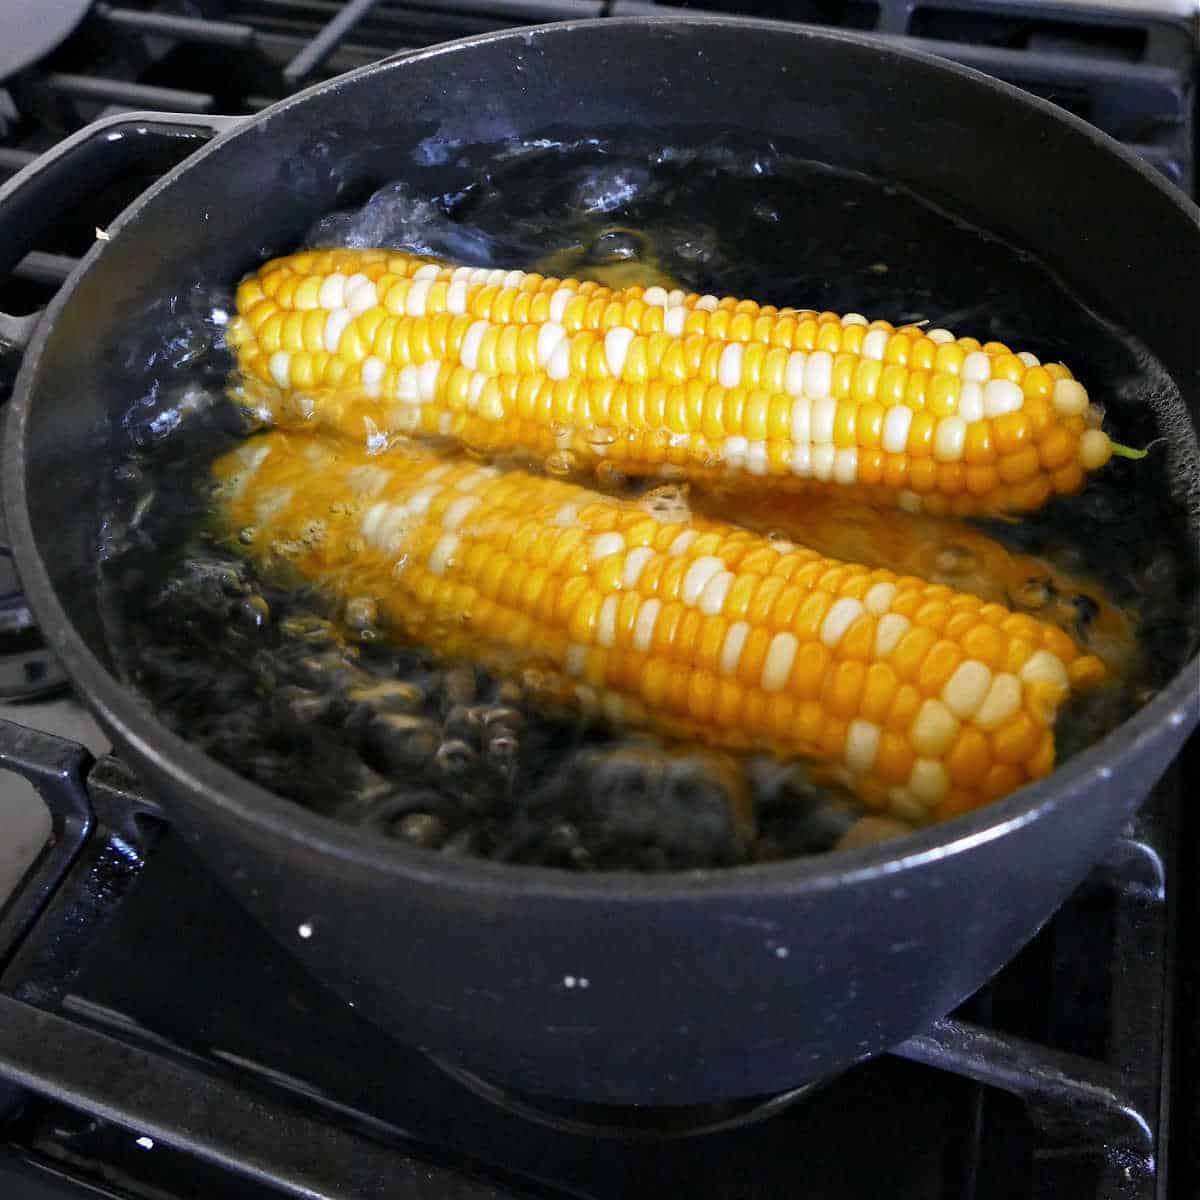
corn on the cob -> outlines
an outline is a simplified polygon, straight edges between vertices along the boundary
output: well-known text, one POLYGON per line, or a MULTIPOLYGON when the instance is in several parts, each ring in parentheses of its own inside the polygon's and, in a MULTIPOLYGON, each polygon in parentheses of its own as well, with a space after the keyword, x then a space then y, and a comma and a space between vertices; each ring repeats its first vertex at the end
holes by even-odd
POLYGON ((227 339, 238 354, 247 401, 283 424, 315 423, 378 444, 390 434, 449 436, 485 452, 519 452, 585 466, 604 459, 625 474, 682 473, 694 478, 769 477, 773 486, 809 490, 841 485, 871 503, 959 514, 1034 510, 1054 495, 1074 493, 1112 455, 1112 443, 1096 425, 1086 392, 1063 364, 1046 364, 1002 344, 849 315, 759 305, 751 301, 632 287, 620 291, 532 274, 453 267, 387 250, 324 250, 273 260, 241 284, 227 339))
POLYGON ((723 488, 711 490, 692 488, 689 499, 697 511, 773 537, 797 540, 820 553, 872 567, 881 567, 966 591, 985 600, 1028 611, 1072 633, 1079 628, 1081 613, 1086 613, 1085 648, 1104 662, 1110 682, 1130 677, 1138 667, 1139 652, 1133 613, 1117 605, 1098 580, 1072 574, 1050 558, 1019 553, 967 522, 923 515, 904 516, 856 503, 835 494, 796 496, 723 488))
POLYGON ((217 463, 223 518, 241 546, 343 597, 374 597, 392 630, 450 656, 466 655, 499 672, 536 680, 548 696, 600 709, 610 720, 648 726, 722 747, 807 757, 857 791, 869 804, 911 820, 948 817, 1011 791, 1053 769, 1053 717, 1072 686, 1093 682, 1105 669, 1060 629, 940 585, 824 558, 799 546, 780 545, 726 523, 655 511, 554 479, 440 458, 404 447, 375 457, 345 443, 276 432, 253 439, 217 463))

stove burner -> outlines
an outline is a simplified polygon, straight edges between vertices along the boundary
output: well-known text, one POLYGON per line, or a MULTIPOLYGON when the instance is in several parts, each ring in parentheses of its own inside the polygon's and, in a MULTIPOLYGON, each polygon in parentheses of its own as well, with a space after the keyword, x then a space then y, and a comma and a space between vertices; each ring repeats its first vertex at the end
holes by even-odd
POLYGON ((653 1142, 706 1136, 750 1127, 772 1118, 823 1089, 833 1077, 820 1079, 772 1096, 759 1096, 717 1103, 682 1106, 610 1105, 561 1100, 507 1090, 431 1055, 425 1055, 435 1066, 470 1092, 508 1114, 561 1133, 636 1142, 653 1142))

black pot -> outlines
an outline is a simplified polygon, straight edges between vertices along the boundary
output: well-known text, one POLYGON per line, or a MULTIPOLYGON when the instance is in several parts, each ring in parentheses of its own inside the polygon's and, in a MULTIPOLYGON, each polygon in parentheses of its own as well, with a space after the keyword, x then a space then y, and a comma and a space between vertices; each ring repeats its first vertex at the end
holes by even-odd
MULTIPOLYGON (((115 678, 94 601, 99 517, 94 501, 123 449, 122 416, 145 368, 120 350, 147 344, 146 314, 188 280, 228 284, 269 254, 289 251, 317 216, 392 178, 455 186, 511 138, 586 137, 603 128, 686 145, 719 124, 724 139, 747 148, 784 138, 797 152, 911 186, 1046 259, 1101 312, 1120 312, 1173 375, 1185 398, 1188 418, 1171 436, 1194 438, 1200 406, 1200 350, 1194 320, 1200 241, 1197 209, 1114 143, 1057 109, 968 70, 868 40, 794 27, 675 18, 572 23, 486 36, 409 55, 336 79, 234 126, 155 185, 112 226, 49 308, 24 358, 8 428, 4 492, 20 573, 52 649, 106 728, 241 903, 318 975, 375 1022, 455 1065, 522 1091, 595 1101, 677 1104, 772 1092, 837 1070, 899 1042, 960 1003, 1020 948, 1096 861, 1177 751, 1200 712, 1195 659, 1128 723, 1043 781, 987 809, 883 847, 775 865, 659 877, 585 876, 444 859, 328 821, 244 781, 159 724, 115 678), (414 146, 456 144, 439 175, 417 165, 414 146)), ((21 176, 0 195, 0 206, 35 208, 21 176)), ((136 118, 84 136, 138 139, 136 118)))

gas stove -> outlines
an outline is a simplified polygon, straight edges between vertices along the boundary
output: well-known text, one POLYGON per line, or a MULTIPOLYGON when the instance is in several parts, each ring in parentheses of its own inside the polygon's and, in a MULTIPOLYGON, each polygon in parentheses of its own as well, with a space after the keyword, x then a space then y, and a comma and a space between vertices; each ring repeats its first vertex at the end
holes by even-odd
MULTIPOLYGON (((733 1198, 893 1196, 923 1200, 1158 1200, 1195 1195, 1200 1187, 1200 967, 1186 935, 1200 908, 1197 817, 1188 802, 1200 785, 1200 739, 1190 745, 1104 860, 1024 952, 961 1009, 887 1055, 797 1093, 692 1109, 602 1109, 510 1094, 392 1042, 312 979, 242 913, 107 744, 43 648, 8 559, 0 554, 0 1087, 0 1197, 245 1197, 575 1197, 610 1200, 669 1195, 733 1198)), ((424 0, 420 4, 323 0, 109 4, 62 0, 0 16, 0 182, 94 118, 128 110, 248 114, 310 83, 397 51, 485 30, 537 21, 670 11, 638 0, 424 0)), ((733 1, 692 7, 837 25, 916 45, 1008 79, 1081 115, 1134 148, 1178 186, 1194 193, 1196 24, 1190 0, 1104 2, 817 0, 793 6, 733 1)), ((108 220, 194 143, 166 146, 151 172, 124 173, 86 199, 0 282, 0 312, 23 315, 41 308, 108 220)), ((0 394, 4 376, 4 318, 0 317, 0 394)))

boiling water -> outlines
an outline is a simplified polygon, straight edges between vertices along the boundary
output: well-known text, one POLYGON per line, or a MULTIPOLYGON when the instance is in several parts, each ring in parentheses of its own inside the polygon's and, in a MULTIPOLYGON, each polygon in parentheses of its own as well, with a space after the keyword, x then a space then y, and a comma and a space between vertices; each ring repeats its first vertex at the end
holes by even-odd
MULTIPOLYGON (((105 500, 101 591, 107 631, 120 673, 160 718, 239 773, 314 810, 446 853, 581 869, 677 869, 794 857, 903 831, 903 824, 864 817, 854 798, 814 786, 801 763, 733 759, 700 746, 680 746, 534 707, 512 681, 492 678, 470 664, 440 662, 425 647, 394 644, 376 624, 371 597, 355 597, 338 610, 318 591, 285 591, 209 534, 208 465, 249 429, 221 387, 231 362, 219 344, 231 293, 172 307, 174 327, 157 331, 189 381, 182 393, 157 387, 132 408, 127 423, 132 450, 105 500)), ((1138 447, 1162 438, 1141 464, 1115 460, 1085 492, 1019 522, 988 522, 988 533, 1100 588, 1135 615, 1143 656, 1134 679, 1064 710, 1058 729, 1059 761, 1124 717, 1176 671, 1196 643, 1197 458, 1178 392, 1157 363, 1133 339, 1074 299, 1047 268, 1020 251, 892 186, 811 163, 661 152, 651 158, 600 146, 542 146, 503 155, 477 184, 452 197, 416 197, 401 185, 383 189, 361 210, 331 215, 311 231, 307 245, 393 245, 466 263, 670 286, 945 327, 1067 363, 1085 381, 1115 439, 1138 447)), ((1011 606, 1059 620, 1087 645, 1091 602, 1035 579, 1006 597, 1011 606)), ((937 582, 969 587, 951 528, 928 576, 937 582)))

